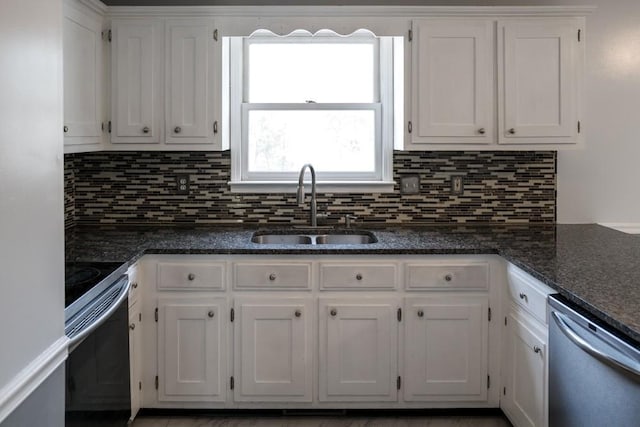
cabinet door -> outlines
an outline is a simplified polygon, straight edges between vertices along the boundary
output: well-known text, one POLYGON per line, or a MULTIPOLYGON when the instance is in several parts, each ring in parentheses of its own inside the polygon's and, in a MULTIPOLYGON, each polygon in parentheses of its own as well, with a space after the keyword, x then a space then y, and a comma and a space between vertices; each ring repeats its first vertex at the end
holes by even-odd
POLYGON ((225 298, 200 298, 194 299, 164 298, 159 300, 159 382, 158 401, 226 401, 226 395, 226 342, 225 337, 227 313, 225 298))
POLYGON ((130 381, 131 403, 131 415, 130 420, 134 420, 141 407, 142 399, 142 353, 141 308, 141 303, 135 302, 129 306, 129 331, 130 381))
POLYGON ((499 142, 507 144, 516 143, 571 143, 576 141, 578 130, 577 101, 579 76, 578 59, 578 27, 576 21, 569 19, 508 20, 499 24, 500 37, 499 52, 499 142))
POLYGON ((214 89, 216 80, 222 77, 215 72, 214 61, 214 51, 221 44, 213 38, 214 29, 211 21, 168 21, 166 29, 167 62, 166 117, 166 143, 181 143, 185 144, 214 142, 214 89))
POLYGON ((495 109, 494 96, 494 20, 432 20, 427 19, 413 21, 414 40, 413 45, 413 86, 412 143, 491 143, 494 139, 494 113, 495 109))
POLYGON ((542 330, 533 326, 534 322, 533 317, 528 321, 511 310, 507 322, 506 350, 503 377, 503 398, 501 402, 502 407, 515 425, 520 426, 542 427, 548 425, 545 407, 545 398, 547 386, 546 375, 547 363, 546 336, 542 330))
POLYGON ((159 143, 161 137, 160 116, 162 112, 161 57, 161 37, 162 25, 160 21, 129 20, 125 21, 114 21, 112 29, 112 118, 111 143, 159 143))
POLYGON ((320 375, 320 401, 397 401, 397 332, 398 328, 397 311, 399 307, 397 300, 392 298, 381 298, 371 299, 357 298, 345 299, 321 299, 319 303, 320 333, 320 375))
POLYGON ((405 382, 404 399, 410 401, 483 401, 487 399, 488 345, 488 296, 441 296, 437 297, 406 298, 405 345, 405 382))
POLYGON ((77 10, 65 2, 64 11, 63 36, 64 92, 64 145, 89 144, 100 144, 102 135, 102 93, 101 89, 102 69, 102 52, 101 23, 99 19, 91 17, 77 10))
POLYGON ((311 337, 313 312, 310 298, 237 298, 235 303, 236 311, 236 318, 234 330, 235 342, 235 401, 259 401, 312 402, 312 370, 313 366, 311 337))

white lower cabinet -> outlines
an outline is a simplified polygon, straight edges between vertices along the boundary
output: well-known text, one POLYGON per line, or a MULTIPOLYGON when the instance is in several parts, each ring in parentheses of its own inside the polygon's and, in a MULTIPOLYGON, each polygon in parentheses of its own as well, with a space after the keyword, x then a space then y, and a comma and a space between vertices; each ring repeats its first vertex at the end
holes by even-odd
POLYGON ((310 298, 240 297, 235 300, 234 338, 235 342, 234 397, 235 401, 254 402, 276 401, 293 402, 312 402, 312 372, 313 368, 312 347, 312 321, 314 313, 310 298))
POLYGON ((397 313, 400 306, 396 298, 342 298, 330 299, 321 298, 319 303, 320 341, 319 345, 320 361, 319 385, 320 389, 319 401, 397 401, 397 378, 398 324, 397 313))
POLYGON ((134 301, 132 305, 131 302, 128 309, 129 325, 129 330, 130 378, 131 408, 131 420, 133 420, 141 408, 142 400, 142 360, 141 356, 142 346, 141 303, 134 301))
POLYGON ((533 318, 525 314, 519 315, 515 310, 511 310, 507 319, 507 331, 505 343, 505 353, 506 359, 503 368, 503 400, 502 407, 516 426, 522 426, 539 427, 547 425, 545 414, 545 403, 544 398, 547 385, 546 376, 547 333, 532 322, 533 318))
POLYGON ((225 333, 227 329, 227 304, 225 298, 186 298, 171 297, 159 299, 158 312, 159 325, 158 344, 159 377, 158 382, 158 401, 200 401, 217 402, 226 400, 226 346, 225 333))
POLYGON ((404 375, 405 381, 404 398, 409 401, 482 401, 487 399, 488 377, 488 296, 470 296, 444 295, 442 296, 416 297, 406 298, 405 343, 404 375))

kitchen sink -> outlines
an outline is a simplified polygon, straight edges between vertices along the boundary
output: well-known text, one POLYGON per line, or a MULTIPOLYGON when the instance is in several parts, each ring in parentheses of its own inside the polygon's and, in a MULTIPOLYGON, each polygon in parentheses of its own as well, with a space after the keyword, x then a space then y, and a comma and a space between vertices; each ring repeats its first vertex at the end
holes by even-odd
POLYGON ((251 242, 259 244, 286 245, 357 245, 377 243, 377 238, 371 232, 353 232, 355 233, 344 232, 326 233, 319 235, 309 233, 307 234, 272 234, 256 232, 252 235, 251 242))

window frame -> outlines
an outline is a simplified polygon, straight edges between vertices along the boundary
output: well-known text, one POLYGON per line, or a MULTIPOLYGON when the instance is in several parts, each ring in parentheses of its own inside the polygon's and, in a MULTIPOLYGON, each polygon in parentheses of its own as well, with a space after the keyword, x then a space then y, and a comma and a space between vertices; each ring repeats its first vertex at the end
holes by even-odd
POLYGON ((371 172, 334 172, 318 171, 318 191, 345 192, 392 192, 394 187, 392 163, 394 140, 394 42, 392 37, 356 36, 352 39, 332 33, 332 38, 324 35, 308 36, 291 35, 286 37, 277 36, 270 33, 269 37, 261 34, 253 39, 238 37, 229 37, 229 73, 231 141, 231 190, 235 192, 295 192, 297 184, 298 172, 249 172, 248 167, 248 112, 254 110, 291 110, 295 111, 324 110, 373 110, 375 115, 375 170, 371 172), (375 45, 373 103, 252 103, 246 102, 249 93, 248 68, 246 62, 250 43, 267 43, 277 41, 282 43, 297 42, 301 40, 323 43, 347 43, 362 42, 371 43, 373 37, 375 45))

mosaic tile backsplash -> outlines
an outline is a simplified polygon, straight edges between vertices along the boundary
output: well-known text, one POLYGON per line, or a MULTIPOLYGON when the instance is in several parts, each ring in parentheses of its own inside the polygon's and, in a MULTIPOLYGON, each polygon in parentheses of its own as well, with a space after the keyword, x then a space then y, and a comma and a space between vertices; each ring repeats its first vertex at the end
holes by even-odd
MULTIPOLYGON (((106 152, 71 154, 65 155, 65 225, 94 224, 196 225, 201 224, 307 224, 309 203, 301 207, 296 206, 295 194, 245 194, 231 193, 228 184, 230 177, 230 152, 106 152), (190 195, 176 195, 176 174, 190 174, 190 195)), ((318 194, 318 212, 328 214, 327 223, 339 223, 346 214, 356 215, 359 223, 409 224, 414 223, 554 223, 556 215, 556 153, 552 151, 536 152, 413 152, 395 151, 394 156, 394 179, 397 183, 392 193, 366 194, 318 194), (410 175, 420 176, 420 192, 416 194, 400 194, 399 178, 410 175), (463 175, 464 191, 458 195, 451 194, 451 175, 463 175)))

